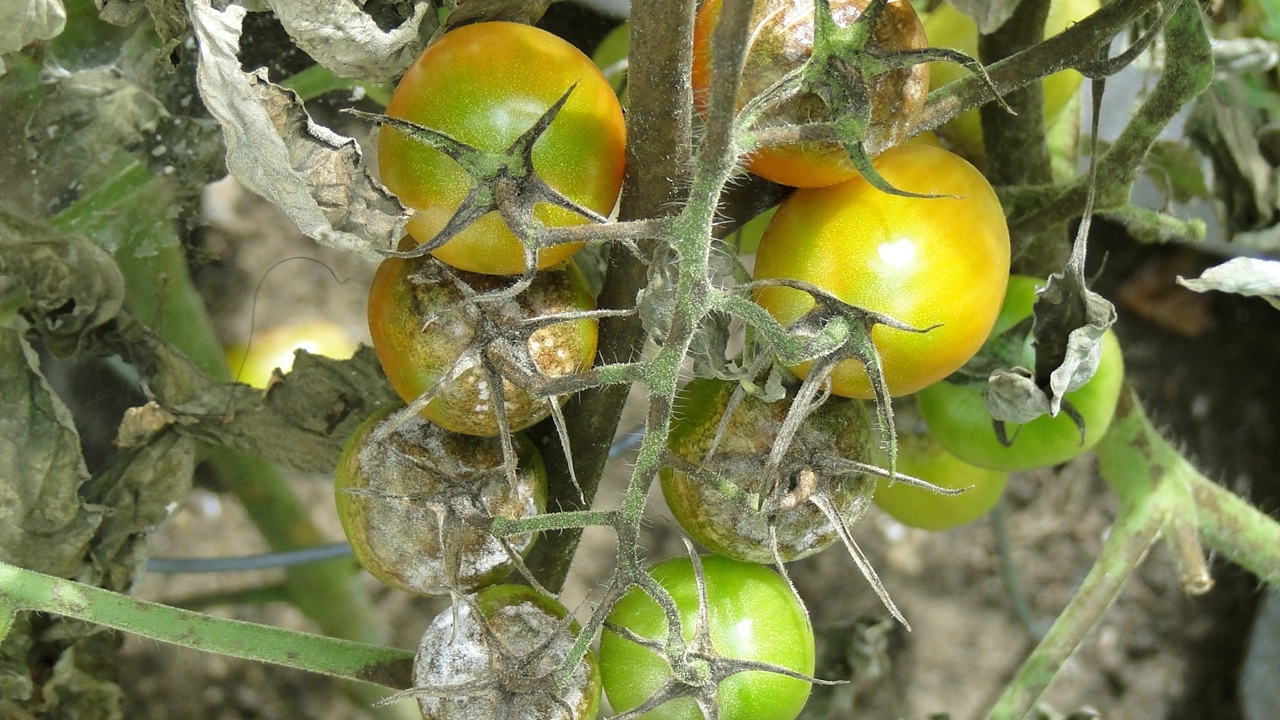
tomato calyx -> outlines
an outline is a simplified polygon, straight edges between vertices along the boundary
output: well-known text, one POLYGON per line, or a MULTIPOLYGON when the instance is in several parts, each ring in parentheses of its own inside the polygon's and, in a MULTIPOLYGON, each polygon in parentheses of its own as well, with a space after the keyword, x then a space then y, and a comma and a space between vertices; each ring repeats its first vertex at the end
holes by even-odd
POLYGON ((534 206, 544 203, 576 213, 594 224, 607 223, 607 217, 577 203, 548 184, 535 170, 533 160, 534 144, 543 136, 577 87, 576 81, 536 121, 502 152, 487 152, 460 141, 446 133, 401 118, 352 110, 346 112, 398 130, 411 140, 436 149, 454 159, 472 178, 472 187, 447 223, 429 240, 407 250, 381 250, 382 255, 407 259, 422 257, 435 251, 490 212, 498 212, 523 246, 525 269, 522 279, 527 283, 537 266, 537 250, 576 240, 548 236, 548 228, 534 216, 534 206))
MULTIPOLYGON (((697 597, 697 606, 691 638, 687 641, 682 638, 679 609, 670 594, 656 582, 643 583, 643 590, 658 603, 668 618, 667 638, 660 640, 652 640, 606 620, 604 626, 609 632, 649 650, 665 660, 671 671, 664 682, 652 692, 646 700, 625 712, 614 715, 614 720, 633 720, 658 707, 680 698, 691 698, 696 704, 705 719, 719 718, 721 682, 742 672, 768 672, 815 684, 834 685, 842 682, 818 679, 784 666, 760 661, 728 657, 718 652, 712 639, 706 580, 701 559, 690 542, 685 538, 685 546, 692 563, 697 597)), ((803 609, 803 602, 792 586, 792 593, 803 609)))

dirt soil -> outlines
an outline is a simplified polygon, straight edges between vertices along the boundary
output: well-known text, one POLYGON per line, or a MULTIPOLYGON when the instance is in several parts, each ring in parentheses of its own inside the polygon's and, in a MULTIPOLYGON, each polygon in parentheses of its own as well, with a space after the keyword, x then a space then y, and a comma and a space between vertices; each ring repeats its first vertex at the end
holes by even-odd
MULTIPOLYGON (((855 640, 864 651, 853 683, 830 694, 831 718, 925 718, 943 712, 958 720, 981 717, 1034 644, 1032 631, 1018 619, 990 520, 940 534, 909 529, 872 510, 854 533, 912 626, 910 634, 892 622, 839 547, 790 566, 822 637, 845 648, 855 640)), ((1280 460, 1280 389, 1273 359, 1280 355, 1280 316, 1260 301, 1190 294, 1174 285, 1174 274, 1194 274, 1214 260, 1186 250, 1138 247, 1104 235, 1090 249, 1106 265, 1096 287, 1121 305, 1120 333, 1131 377, 1153 414, 1212 476, 1271 511, 1280 505, 1274 470, 1280 460)), ((1044 698, 1048 706, 1065 713, 1091 707, 1107 718, 1236 719, 1235 680, 1258 588, 1255 578, 1221 562, 1213 563, 1218 588, 1200 599, 1184 596, 1165 548, 1159 545, 1044 698)), ((215 296, 220 328, 228 342, 305 311, 321 312, 363 334, 365 289, 372 265, 323 251, 304 239, 273 209, 230 184, 212 191, 211 229, 204 237, 200 282, 215 296), (291 261, 272 268, 278 260, 302 255, 320 262, 291 261)), ((131 637, 124 639, 120 662, 129 718, 216 720, 299 718, 341 720, 365 717, 327 678, 182 650, 131 637)), ((1089 458, 1060 467, 1016 475, 1006 496, 1011 558, 1036 630, 1045 627, 1066 604, 1098 553, 1117 505, 1089 458)), ((157 556, 215 556, 256 553, 266 549, 234 501, 204 486, 152 541, 157 556)), ((279 572, 147 576, 139 593, 148 599, 184 603, 277 581, 279 572)), ((398 645, 410 649, 442 603, 410 597, 364 579, 398 645)), ((590 531, 562 599, 570 608, 597 595, 613 564, 612 535, 590 531)), ((332 539, 341 539, 328 477, 304 476, 292 480, 332 539)), ((307 620, 283 604, 215 606, 211 613, 313 631, 307 620)), ((679 533, 659 497, 653 498, 648 550, 654 559, 681 553, 679 533)), ((596 502, 603 507, 617 502, 629 465, 616 461, 596 502)))

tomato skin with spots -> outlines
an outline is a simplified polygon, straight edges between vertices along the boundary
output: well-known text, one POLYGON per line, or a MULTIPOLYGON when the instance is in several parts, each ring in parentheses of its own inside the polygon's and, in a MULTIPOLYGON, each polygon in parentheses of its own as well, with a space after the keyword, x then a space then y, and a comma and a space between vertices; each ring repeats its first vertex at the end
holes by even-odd
MULTIPOLYGON (((388 116, 404 119, 444 133, 475 148, 496 153, 505 151, 577 82, 567 103, 533 147, 533 168, 544 181, 576 203, 607 217, 621 190, 625 149, 625 121, 613 89, 589 58, 561 38, 538 28, 511 22, 483 22, 454 29, 429 46, 404 75, 385 111, 388 116)), ((379 164, 382 182, 415 212, 406 229, 420 244, 430 241, 445 225, 473 186, 471 177, 454 159, 387 126, 379 137, 379 164)), ((454 267, 483 274, 517 274, 525 271, 523 246, 497 212, 490 212, 435 251, 436 257, 454 267)), ((535 206, 534 217, 549 225, 583 224, 582 215, 543 203, 535 206)), ((538 268, 546 268, 568 258, 581 246, 569 243, 542 249, 538 256, 538 268)))
MULTIPOLYGON (((919 334, 878 325, 871 331, 892 397, 911 394, 941 380, 964 364, 983 344, 997 317, 1008 280, 1011 247, 1003 209, 988 181, 970 164, 951 152, 927 145, 907 144, 890 149, 876 159, 876 167, 888 182, 901 190, 945 196, 932 198, 900 197, 882 192, 861 178, 826 188, 799 189, 781 205, 761 240, 755 262, 754 279, 788 278, 810 282, 849 304, 886 315, 927 332, 919 334)), ((755 299, 781 323, 788 326, 814 306, 814 300, 807 292, 768 285, 755 290, 755 299)), ((831 377, 835 394, 863 400, 874 396, 862 363, 850 358, 837 365, 831 377)), ((791 369, 803 377, 808 374, 808 362, 791 369)))
MULTIPOLYGON (((444 383, 422 413, 427 419, 453 432, 490 437, 500 434, 493 389, 482 364, 483 343, 477 328, 519 330, 521 320, 596 308, 584 278, 572 260, 539 272, 530 286, 513 300, 464 304, 462 292, 445 273, 450 272, 477 293, 492 292, 509 286, 509 278, 446 270, 430 256, 412 259, 388 258, 377 268, 370 292, 367 317, 374 346, 391 386, 408 404, 438 384, 458 365, 461 371, 455 379, 444 383)), ((597 323, 593 318, 557 323, 539 328, 525 339, 529 355, 540 372, 553 376, 585 371, 593 362, 597 339, 597 323)), ((549 402, 504 379, 502 386, 511 432, 526 428, 550 415, 549 402)))
MULTIPOLYGON (((752 9, 750 44, 736 101, 738 110, 811 57, 813 50, 813 0, 757 0, 752 9)), ((920 64, 879 74, 869 81, 867 89, 872 112, 864 140, 869 144, 884 148, 905 141, 926 99, 929 85, 929 65, 920 64)), ((822 187, 855 178, 859 175, 843 146, 833 142, 779 145, 758 149, 747 158, 747 169, 771 181, 796 187, 822 187)), ((908 0, 889 0, 868 44, 883 52, 926 48, 925 29, 908 0)), ((724 0, 706 0, 698 11, 695 25, 692 83, 699 111, 704 112, 711 80, 711 39, 718 22, 724 0)), ((763 127, 831 121, 830 110, 814 93, 804 93, 781 104, 758 122, 763 127)), ((848 27, 864 12, 870 0, 831 0, 831 11, 837 25, 848 27)))

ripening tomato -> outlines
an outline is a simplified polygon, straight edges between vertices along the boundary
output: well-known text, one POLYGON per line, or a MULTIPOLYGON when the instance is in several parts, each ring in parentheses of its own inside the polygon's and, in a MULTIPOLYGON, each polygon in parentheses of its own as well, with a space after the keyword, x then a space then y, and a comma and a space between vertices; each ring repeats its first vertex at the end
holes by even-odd
MULTIPOLYGON (((924 28, 932 46, 959 50, 975 58, 978 54, 978 29, 973 19, 948 3, 941 3, 923 18, 924 28)), ((971 109, 950 120, 938 131, 962 154, 972 158, 981 158, 984 153, 980 118, 977 109, 971 109)), ((1063 110, 1078 90, 1084 77, 1074 69, 1066 69, 1042 79, 1044 98, 1044 115, 1046 124, 1054 120, 1063 110)), ((1053 37, 1100 8, 1098 0, 1052 0, 1045 26, 1045 37, 1053 37)), ((954 63, 936 62, 929 65, 931 90, 970 76, 970 70, 954 63)))
MULTIPOLYGON (((962 158, 944 149, 909 143, 890 149, 876 160, 876 168, 893 186, 908 191, 949 196, 932 198, 913 198, 886 194, 860 178, 832 187, 799 190, 782 204, 762 238, 755 263, 755 279, 788 278, 810 282, 854 306, 882 313, 920 329, 937 325, 925 334, 877 326, 872 334, 892 396, 911 394, 942 379, 964 364, 983 344, 998 314, 1007 282, 1010 257, 1009 234, 1000 202, 983 176, 962 158)), ((785 326, 795 321, 815 305, 808 292, 768 285, 757 290, 754 297, 785 326)), ((874 396, 864 366, 852 358, 839 363, 832 374, 833 393, 866 400, 874 396)), ((803 376, 808 374, 808 362, 792 369, 803 376)))
MULTIPOLYGON (((501 153, 532 126, 572 85, 577 84, 564 107, 533 147, 533 168, 545 182, 578 204, 603 215, 610 214, 620 190, 624 166, 625 132, 623 115, 612 88, 590 59, 561 38, 531 26, 506 22, 481 22, 457 28, 430 45, 405 74, 386 109, 387 116, 405 119, 439 131, 480 150, 501 153)), ((473 180, 454 160, 438 150, 412 140, 394 128, 384 127, 379 139, 379 162, 382 181, 407 205, 416 210, 406 229, 420 243, 428 242, 443 228, 471 189, 473 180)), ((434 252, 438 258, 454 267, 485 274, 516 274, 525 271, 522 245, 497 212, 488 213, 434 252)), ((534 217, 549 226, 585 223, 579 214, 544 203, 535 206, 534 217)), ((570 244, 546 248, 539 253, 538 267, 549 267, 572 255, 579 246, 570 244)))
MULTIPOLYGON (((1065 395, 1065 399, 1081 415, 1085 429, 1083 439, 1075 422, 1064 412, 1054 417, 1044 415, 1025 424, 1005 424, 1006 437, 1012 441, 1007 447, 998 440, 983 394, 986 381, 967 382, 949 380, 935 384, 918 394, 920 414, 940 444, 962 460, 982 467, 1011 472, 1059 464, 1088 451, 1101 439, 1113 418, 1124 377, 1123 356, 1114 332, 1108 330, 1103 336, 1099 364, 1092 379, 1082 387, 1065 395)), ((1010 279, 1008 293, 992 335, 992 339, 1032 315, 1036 287, 1044 282, 1035 278, 1014 275, 1010 279)), ((1023 345, 1022 366, 1033 369, 1036 359, 1029 334, 1023 345)))
MULTIPOLYGON (((737 96, 738 109, 811 57, 813 49, 813 0, 761 0, 754 4, 749 47, 737 96)), ((843 147, 836 143, 804 144, 767 147, 754 152, 747 161, 748 170, 780 184, 802 187, 826 186, 853 178, 858 174, 843 147)), ((877 75, 869 81, 867 92, 871 105, 871 120, 864 140, 883 147, 904 141, 924 103, 928 87, 928 65, 922 64, 877 75)), ((868 47, 884 52, 924 48, 927 43, 922 25, 908 0, 889 0, 874 31, 868 47)), ((692 79, 695 100, 702 110, 711 81, 711 39, 719 20, 722 0, 707 0, 698 11, 695 27, 692 79)), ((779 106, 758 124, 765 127, 831 120, 826 104, 815 95, 803 94, 779 106)), ((869 5, 869 0, 833 0, 830 7, 836 24, 849 27, 869 5)))
MULTIPOLYGON (((701 556, 707 595, 710 638, 717 652, 724 657, 769 663, 811 676, 815 665, 814 635, 807 614, 784 579, 766 566, 714 556, 701 556)), ((807 701, 810 682, 764 671, 749 671, 728 676, 718 688, 719 720, 793 720, 807 701)), ((605 629, 600 640, 601 675, 606 695, 616 712, 627 712, 647 700, 671 675, 671 668, 663 658, 651 650, 605 629)), ((671 594, 680 614, 682 638, 692 639, 699 601, 692 561, 685 556, 659 562, 649 570, 652 577, 671 594)), ((645 638, 661 640, 667 636, 666 616, 659 604, 636 587, 613 607, 607 621, 645 638)), ((643 715, 644 720, 703 720, 703 716, 692 698, 680 698, 663 704, 643 715)))
MULTIPOLYGON (((371 285, 368 308, 369 329, 377 355, 392 386, 407 403, 436 386, 461 361, 460 375, 440 387, 422 414, 431 421, 454 432, 492 437, 499 434, 494 394, 480 356, 487 348, 476 346, 499 335, 515 344, 522 341, 539 372, 553 376, 585 371, 593 363, 597 339, 596 319, 571 320, 541 327, 519 340, 520 320, 595 309, 586 281, 572 259, 538 272, 530 286, 512 300, 490 301, 468 304, 449 272, 477 293, 493 292, 507 286, 509 278, 447 270, 430 256, 412 259, 388 258, 378 267, 371 285)), ((501 381, 507 418, 512 432, 525 428, 550 415, 549 401, 505 379, 501 381)))

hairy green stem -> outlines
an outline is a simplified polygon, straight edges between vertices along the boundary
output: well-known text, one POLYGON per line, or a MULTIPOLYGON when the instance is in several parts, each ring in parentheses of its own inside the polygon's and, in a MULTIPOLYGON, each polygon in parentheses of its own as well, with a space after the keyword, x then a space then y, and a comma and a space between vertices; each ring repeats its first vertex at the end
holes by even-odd
POLYGON ((1085 637, 1120 593, 1124 582, 1137 566, 1158 537, 1163 520, 1147 503, 1125 508, 1114 524, 1100 555, 1077 592, 1012 680, 987 716, 989 720, 1021 720, 1032 710, 1037 700, 1085 637))
MULTIPOLYGON (((402 650, 376 646, 212 616, 137 599, 95 587, 0 563, 0 605, 7 625, 17 610, 55 613, 188 648, 279 665, 397 689, 409 688, 412 654, 402 650)), ((369 688, 378 698, 389 694, 369 688)))
MULTIPOLYGON (((661 217, 677 209, 678 191, 689 172, 692 142, 692 96, 687 80, 691 67, 692 26, 695 7, 693 0, 637 0, 632 3, 627 160, 619 217, 620 221, 661 217)), ((553 432, 543 432, 541 440, 548 473, 548 496, 559 499, 560 506, 550 510, 583 510, 590 506, 598 487, 629 388, 622 384, 585 391, 569 401, 564 410, 574 465, 586 504, 580 503, 567 469, 566 453, 553 432)), ((648 284, 648 263, 616 247, 609 255, 609 265, 598 303, 601 308, 618 309, 634 308, 638 292, 648 284)), ((582 531, 568 529, 545 533, 531 551, 526 563, 546 588, 554 590, 562 587, 582 531)), ((600 320, 597 363, 629 362, 639 357, 647 336, 637 314, 600 320)), ((640 243, 647 257, 653 257, 654 244, 640 243)))

